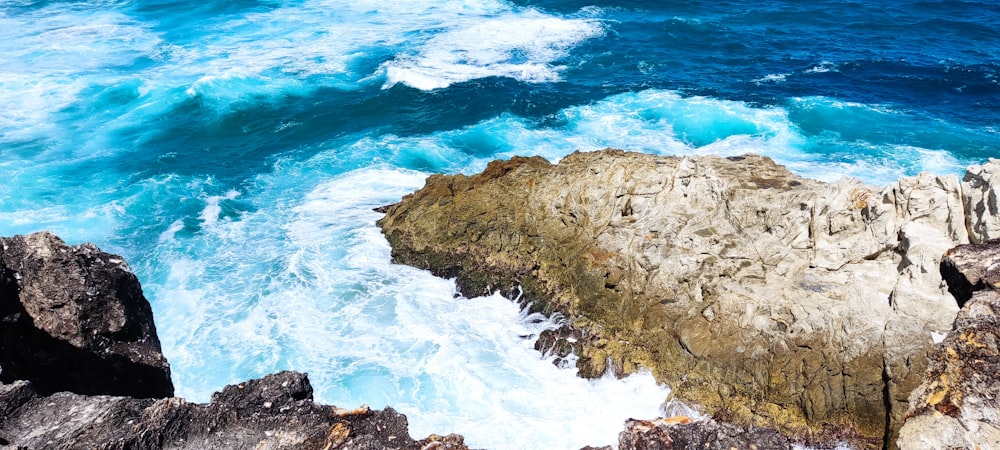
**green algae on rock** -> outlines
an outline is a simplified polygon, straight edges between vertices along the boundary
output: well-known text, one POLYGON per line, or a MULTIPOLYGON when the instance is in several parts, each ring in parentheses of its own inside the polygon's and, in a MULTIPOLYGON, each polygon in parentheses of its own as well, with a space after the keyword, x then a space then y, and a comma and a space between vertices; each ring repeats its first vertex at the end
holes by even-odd
POLYGON ((599 376, 609 370, 621 375, 648 368, 681 399, 695 403, 711 414, 740 424, 769 426, 797 435, 850 437, 873 445, 894 441, 911 391, 921 380, 934 333, 947 332, 959 308, 938 273, 940 254, 957 244, 981 240, 998 227, 990 209, 974 207, 987 195, 997 171, 995 161, 978 169, 976 182, 960 183, 955 176, 905 178, 886 188, 874 188, 848 178, 831 184, 797 177, 765 157, 666 157, 610 150, 571 154, 555 165, 537 157, 494 161, 479 175, 430 176, 424 187, 388 208, 379 225, 392 246, 393 260, 454 278, 465 296, 499 291, 546 313, 559 312, 567 317, 581 376, 599 376))

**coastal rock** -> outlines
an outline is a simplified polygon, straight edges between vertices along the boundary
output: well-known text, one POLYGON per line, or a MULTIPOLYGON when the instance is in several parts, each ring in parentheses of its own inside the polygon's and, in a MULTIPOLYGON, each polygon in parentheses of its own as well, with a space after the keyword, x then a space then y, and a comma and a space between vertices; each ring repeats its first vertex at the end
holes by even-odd
POLYGON ((694 449, 717 450, 744 449, 773 450, 792 450, 797 444, 800 448, 802 444, 793 441, 773 429, 754 427, 745 428, 719 422, 712 419, 693 421, 683 416, 650 420, 642 420, 630 419, 626 422, 624 431, 619 434, 618 450, 677 450, 694 449))
POLYGON ((992 240, 979 244, 963 245, 948 251, 942 261, 941 270, 950 287, 965 304, 955 320, 954 328, 932 352, 924 381, 911 394, 909 409, 897 443, 899 448, 909 450, 957 448, 1000 449, 1000 326, 1000 294, 996 291, 1000 279, 1000 241, 992 240))
POLYGON ((69 246, 51 233, 37 233, 0 239, 0 383, 27 379, 38 392, 47 394, 62 391, 96 395, 113 395, 152 398, 171 397, 173 393, 169 365, 162 354, 149 304, 143 295, 139 282, 121 257, 103 252, 91 244, 69 246))
POLYGON ((967 226, 972 232, 970 238, 973 243, 979 243, 994 239, 1000 238, 1000 220, 996 219, 1000 211, 1000 167, 993 158, 987 164, 970 166, 963 180, 965 195, 965 208, 967 212, 967 226))
MULTIPOLYGON (((621 376, 647 367, 678 396, 712 415, 743 426, 766 426, 803 436, 829 436, 862 442, 894 442, 912 391, 921 381, 934 334, 948 331, 959 308, 940 275, 939 258, 948 248, 986 237, 985 230, 999 229, 987 186, 924 174, 878 189, 847 178, 831 184, 798 177, 765 157, 666 157, 610 150, 571 154, 555 165, 539 157, 495 161, 478 175, 430 176, 423 188, 388 208, 379 225, 392 246, 393 259, 455 280, 467 297, 498 291, 546 313, 558 312, 567 317, 568 331, 545 337, 555 347, 572 345, 581 376, 597 377, 609 371, 621 376), (982 214, 967 218, 965 204, 981 202, 965 194, 974 191, 987 200, 982 214)), ((997 160, 982 166, 983 175, 999 172, 997 160)))
POLYGON ((210 404, 192 404, 179 398, 149 399, 109 396, 87 396, 64 392, 41 397, 29 382, 21 381, 0 386, 0 445, 10 445, 15 448, 88 449, 197 449, 222 448, 288 449, 347 449, 358 450, 434 448, 444 450, 467 450, 460 435, 432 436, 418 442, 408 435, 406 417, 389 408, 374 410, 364 407, 352 410, 317 404, 312 401, 312 389, 305 373, 281 372, 225 388, 213 396, 210 404))
POLYGON ((120 257, 102 252, 92 245, 68 246, 51 233, 39 233, 0 239, 0 441, 0 446, 22 449, 199 449, 222 448, 287 449, 415 449, 467 450, 461 435, 433 436, 418 441, 410 438, 406 417, 389 408, 374 411, 366 406, 350 409, 314 404, 312 387, 305 374, 287 371, 229 386, 212 396, 210 404, 194 404, 172 396, 168 364, 161 352, 149 305, 135 276, 120 257))

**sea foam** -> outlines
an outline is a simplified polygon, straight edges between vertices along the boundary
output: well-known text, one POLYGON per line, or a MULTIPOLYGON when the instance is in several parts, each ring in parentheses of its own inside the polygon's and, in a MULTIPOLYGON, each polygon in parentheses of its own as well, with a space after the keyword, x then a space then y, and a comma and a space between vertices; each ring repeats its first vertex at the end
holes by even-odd
POLYGON ((447 87, 455 83, 493 76, 513 78, 525 82, 554 82, 560 80, 559 72, 563 67, 553 64, 567 55, 569 50, 583 41, 601 35, 603 31, 599 23, 592 20, 562 19, 531 11, 505 14, 501 17, 478 20, 437 34, 421 46, 414 55, 401 55, 384 65, 387 88, 400 82, 418 89, 429 90, 447 87))
POLYGON ((626 417, 656 417, 670 390, 656 384, 649 374, 637 374, 620 381, 613 378, 589 381, 578 378, 574 369, 561 369, 533 348, 533 336, 559 325, 558 321, 524 313, 514 302, 496 295, 469 299, 458 295, 453 281, 437 278, 424 271, 390 263, 390 248, 373 222, 380 216, 371 208, 391 202, 423 184, 425 173, 375 167, 344 173, 314 187, 299 202, 235 221, 220 221, 205 230, 196 259, 177 252, 168 263, 171 271, 165 283, 151 287, 154 297, 172 300, 155 304, 165 352, 173 366, 179 395, 201 402, 222 385, 281 369, 307 371, 312 379, 318 401, 349 407, 365 403, 377 408, 389 405, 408 415, 413 436, 454 431, 465 435, 469 445, 488 448, 531 448, 541 443, 550 448, 575 448, 613 443, 626 417))

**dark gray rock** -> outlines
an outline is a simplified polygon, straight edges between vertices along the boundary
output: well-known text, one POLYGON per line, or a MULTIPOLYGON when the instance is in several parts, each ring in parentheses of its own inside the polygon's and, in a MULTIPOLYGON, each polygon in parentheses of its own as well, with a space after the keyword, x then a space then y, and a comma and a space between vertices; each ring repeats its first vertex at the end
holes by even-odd
POLYGON ((0 239, 0 382, 10 383, 16 380, 29 380, 39 393, 46 394, 62 391, 95 395, 115 395, 152 398, 173 396, 169 365, 161 352, 149 303, 143 295, 139 282, 121 257, 103 252, 91 244, 69 246, 52 234, 43 232, 0 239))
POLYGON ((192 404, 179 398, 151 399, 59 393, 44 397, 34 391, 30 383, 22 381, 0 387, 0 443, 18 448, 87 449, 328 449, 351 449, 355 450, 436 448, 442 450, 467 450, 460 435, 432 436, 420 441, 410 438, 406 417, 390 408, 375 411, 363 406, 352 411, 312 402, 312 389, 306 375, 294 372, 282 372, 224 388, 213 396, 210 404, 192 404))

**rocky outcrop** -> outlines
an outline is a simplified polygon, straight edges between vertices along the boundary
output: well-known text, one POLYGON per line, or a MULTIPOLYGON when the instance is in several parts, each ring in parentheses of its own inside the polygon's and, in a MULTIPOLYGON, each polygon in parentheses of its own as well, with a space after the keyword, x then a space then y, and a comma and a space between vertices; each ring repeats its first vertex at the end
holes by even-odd
POLYGON ((10 445, 15 448, 86 449, 344 449, 362 450, 434 448, 456 450, 467 449, 460 435, 435 436, 419 441, 413 440, 408 433, 406 417, 389 408, 374 411, 366 407, 350 410, 315 404, 312 400, 312 389, 305 374, 293 372, 282 372, 228 387, 213 395, 210 404, 192 404, 178 398, 150 399, 110 396, 87 396, 65 392, 40 397, 30 382, 22 381, 0 386, 0 445, 10 445))
POLYGON ((996 291, 1000 283, 1000 241, 993 240, 984 243, 960 246, 946 252, 941 265, 941 272, 954 292, 965 304, 955 320, 954 328, 930 355, 930 363, 923 382, 911 395, 909 410, 898 440, 900 449, 926 450, 967 448, 986 449, 1000 449, 1000 294, 996 291))
POLYGON ((683 400, 693 402, 712 415, 740 425, 770 426, 789 433, 892 443, 908 405, 908 395, 920 383, 934 335, 949 330, 958 308, 939 271, 940 255, 955 245, 986 239, 999 229, 993 181, 1000 163, 971 168, 966 181, 924 174, 881 189, 848 179, 829 184, 798 177, 764 157, 665 157, 608 150, 569 155, 556 166, 538 157, 492 162, 481 175, 429 176, 425 187, 388 208, 379 224, 392 246, 394 260, 456 279, 465 296, 498 291, 531 304, 534 309, 567 316, 567 328, 545 337, 560 354, 576 353, 581 376, 598 376, 610 370, 620 375, 648 367, 683 400))
POLYGON ((159 398, 173 396, 169 366, 161 351, 149 304, 143 295, 139 282, 122 258, 101 251, 91 244, 70 247, 51 233, 37 233, 0 239, 0 378, 0 382, 8 383, 18 380, 30 380, 34 390, 46 394, 64 390, 81 394, 96 394, 159 398))

